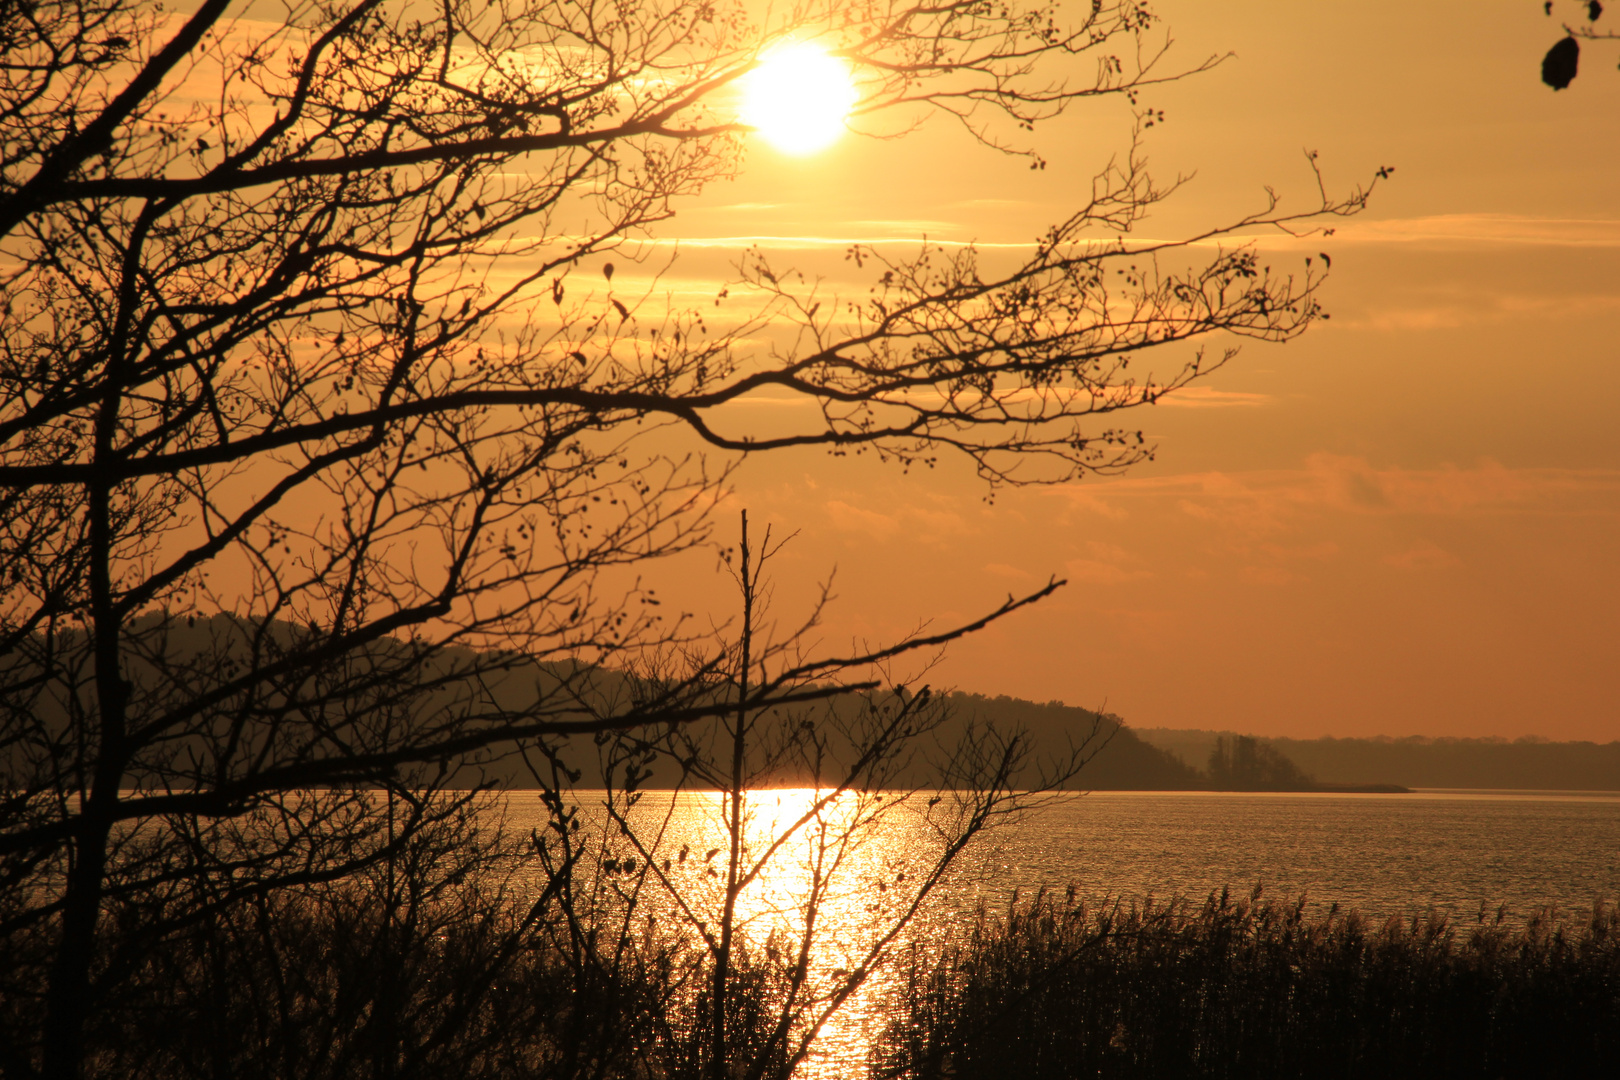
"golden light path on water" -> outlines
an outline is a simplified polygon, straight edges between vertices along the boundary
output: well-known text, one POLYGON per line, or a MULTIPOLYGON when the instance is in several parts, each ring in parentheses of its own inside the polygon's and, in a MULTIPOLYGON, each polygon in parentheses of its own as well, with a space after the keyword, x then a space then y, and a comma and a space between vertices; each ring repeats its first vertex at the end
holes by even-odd
MULTIPOLYGON (((823 1021, 811 1056, 794 1075, 811 1078, 864 1075, 868 1052, 884 1026, 884 1005, 897 985, 913 942, 942 939, 930 929, 949 914, 937 904, 920 903, 919 887, 938 860, 953 821, 952 800, 891 793, 846 793, 821 808, 813 789, 751 791, 745 798, 745 827, 739 864, 745 874, 733 924, 753 959, 786 973, 804 956, 807 1015, 823 1021), (872 975, 838 1008, 826 1008, 853 973, 871 967, 872 975)), ((650 791, 618 822, 605 810, 602 792, 580 791, 575 798, 583 825, 579 833, 597 866, 612 867, 592 901, 638 931, 649 927, 696 942, 719 931, 724 901, 729 838, 723 797, 715 793, 650 791)), ((507 825, 520 830, 545 829, 548 819, 537 795, 515 794, 508 799, 507 825)))

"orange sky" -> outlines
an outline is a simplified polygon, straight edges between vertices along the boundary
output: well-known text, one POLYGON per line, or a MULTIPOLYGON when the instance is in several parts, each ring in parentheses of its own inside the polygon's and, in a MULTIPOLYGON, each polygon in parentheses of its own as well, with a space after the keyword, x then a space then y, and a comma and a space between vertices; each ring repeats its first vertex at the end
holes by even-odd
MULTIPOLYGON (((800 615, 812 586, 835 567, 838 600, 821 632, 828 648, 971 617, 1054 574, 1071 581, 1055 598, 953 648, 930 680, 966 690, 1106 707, 1136 726, 1205 727, 1292 736, 1398 734, 1620 739, 1620 343, 1620 49, 1591 50, 1572 89, 1555 95, 1537 82, 1539 59, 1558 34, 1533 0, 1321 3, 1158 3, 1186 64, 1229 49, 1238 55, 1214 71, 1147 97, 1170 116, 1147 145, 1157 173, 1198 175, 1143 232, 1167 238, 1257 209, 1266 183, 1297 204, 1314 194, 1300 151, 1318 150, 1330 184, 1347 187, 1386 163, 1398 169, 1366 215, 1311 246, 1272 244, 1280 261, 1325 249, 1335 261, 1325 303, 1334 318, 1288 346, 1253 346, 1199 391, 1140 416, 1161 447, 1159 460, 1121 479, 1004 493, 989 507, 980 483, 954 463, 923 475, 811 453, 751 459, 735 479, 735 504, 799 536, 775 566, 783 620, 800 615)), ((760 146, 742 178, 684 206, 659 239, 684 241, 660 288, 709 292, 744 237, 762 237, 774 260, 825 276, 826 292, 863 290, 839 255, 849 240, 939 240, 1021 245, 1068 210, 1128 132, 1126 112, 1116 102, 1078 111, 1036 135, 1051 164, 1042 174, 982 150, 942 123, 901 141, 847 139, 814 159, 790 160, 760 146)), ((717 581, 699 559, 665 595, 703 610, 717 581)))

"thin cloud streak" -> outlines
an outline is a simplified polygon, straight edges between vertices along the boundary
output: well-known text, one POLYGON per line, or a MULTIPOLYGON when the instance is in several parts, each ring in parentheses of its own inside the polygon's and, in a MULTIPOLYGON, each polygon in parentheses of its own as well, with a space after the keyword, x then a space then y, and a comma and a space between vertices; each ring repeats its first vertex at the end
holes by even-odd
POLYGON ((1540 512, 1620 515, 1615 500, 1620 494, 1620 468, 1509 468, 1488 460, 1466 468, 1447 466, 1433 469, 1375 468, 1365 458, 1321 453, 1309 456, 1303 468, 1230 472, 1222 471, 1102 480, 1045 492, 1048 498, 1110 518, 1127 516, 1134 501, 1174 499, 1189 516, 1229 521, 1262 531, 1297 513, 1316 510, 1371 514, 1455 515, 1540 512))
MULTIPOLYGON (((1229 234, 1191 243, 1137 234, 1125 236, 1099 235, 1086 240, 1098 244, 1123 244, 1128 251, 1172 244, 1193 248, 1229 248, 1252 244, 1268 250, 1298 250, 1310 253, 1340 245, 1405 245, 1437 250, 1476 245, 1569 248, 1620 248, 1620 219, 1564 218, 1500 214, 1449 214, 1400 219, 1356 220, 1334 226, 1331 236, 1312 231, 1297 236, 1275 231, 1229 234)), ((1036 250, 1035 240, 943 239, 937 234, 968 231, 966 226, 946 221, 878 220, 846 223, 846 227, 868 225, 884 230, 878 236, 853 229, 837 236, 763 233, 716 236, 662 236, 642 241, 652 247, 733 248, 739 250, 755 246, 779 250, 813 250, 852 245, 920 245, 988 250, 1036 250)))

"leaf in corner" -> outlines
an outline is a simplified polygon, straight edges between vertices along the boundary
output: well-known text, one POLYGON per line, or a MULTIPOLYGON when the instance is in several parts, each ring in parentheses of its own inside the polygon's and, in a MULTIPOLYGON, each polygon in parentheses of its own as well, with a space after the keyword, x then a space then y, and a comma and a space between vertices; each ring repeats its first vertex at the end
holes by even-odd
POLYGON ((1556 91, 1566 88, 1577 75, 1580 47, 1574 37, 1566 37, 1554 45, 1545 56, 1542 63, 1542 81, 1556 91))

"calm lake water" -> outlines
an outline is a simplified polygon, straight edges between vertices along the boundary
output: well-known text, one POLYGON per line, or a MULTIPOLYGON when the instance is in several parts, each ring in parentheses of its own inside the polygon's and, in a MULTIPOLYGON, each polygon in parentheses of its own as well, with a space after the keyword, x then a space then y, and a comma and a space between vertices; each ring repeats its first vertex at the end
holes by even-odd
POLYGON ((1402 795, 1099 792, 1066 800, 991 839, 973 859, 981 871, 977 887, 988 899, 1004 895, 1008 886, 1077 886, 1085 894, 1202 896, 1226 886, 1244 894, 1259 883, 1272 898, 1293 899, 1304 893, 1314 905, 1338 904, 1377 919, 1435 909, 1457 916, 1474 916, 1481 903, 1506 906, 1518 918, 1552 904, 1567 911, 1590 907, 1595 899, 1620 900, 1620 794, 1428 791, 1402 795))
MULTIPOLYGON (((1620 793, 1460 791, 1435 790, 1396 795, 1163 792, 1101 792, 1059 797, 1015 822, 986 833, 960 860, 951 907, 1003 902, 1014 890, 1076 887, 1089 896, 1201 896, 1225 886, 1246 894, 1259 883, 1272 898, 1308 897, 1313 906, 1335 903, 1377 918, 1435 910, 1471 917, 1482 903, 1506 906, 1516 919, 1549 904, 1568 911, 1590 907, 1596 898, 1620 902, 1620 793)), ((664 843, 704 850, 720 839, 710 800, 702 795, 682 795, 664 843)), ((524 829, 543 823, 536 798, 515 793, 511 799, 512 824, 524 829)), ((582 806, 591 807, 593 793, 581 792, 582 806)))
MULTIPOLYGON (((1064 796, 988 834, 965 852, 908 939, 936 944, 981 903, 998 907, 1016 892, 1074 887, 1086 898, 1201 897, 1225 887, 1245 896, 1258 884, 1274 900, 1306 896, 1315 914, 1335 903, 1379 921, 1436 911, 1471 921, 1482 905, 1505 906, 1513 923, 1548 905, 1575 916, 1598 900, 1620 901, 1620 793, 1426 791, 1403 795, 1105 792, 1064 796)), ((824 976, 859 963, 882 920, 897 911, 937 845, 925 800, 915 800, 854 846, 827 846, 849 819, 832 814, 802 829, 751 887, 743 905, 749 935, 762 943, 773 931, 793 933, 814 867, 835 868, 823 894, 815 968, 824 976)), ((715 798, 696 793, 669 798, 650 792, 636 816, 637 829, 663 832, 654 859, 670 858, 674 894, 642 906, 678 923, 682 917, 714 920, 720 890, 702 855, 724 844, 715 798)), ((884 1023, 883 1001, 893 973, 876 977, 827 1024, 805 1077, 861 1075, 867 1048, 884 1023)), ((763 851, 767 835, 796 819, 810 800, 807 792, 762 792, 753 796, 752 850, 763 851)), ((537 797, 515 792, 509 800, 510 822, 522 829, 543 823, 537 797)), ((611 827, 599 834, 614 854, 630 853, 611 827)), ((581 792, 581 808, 590 809, 592 794, 581 792)))

